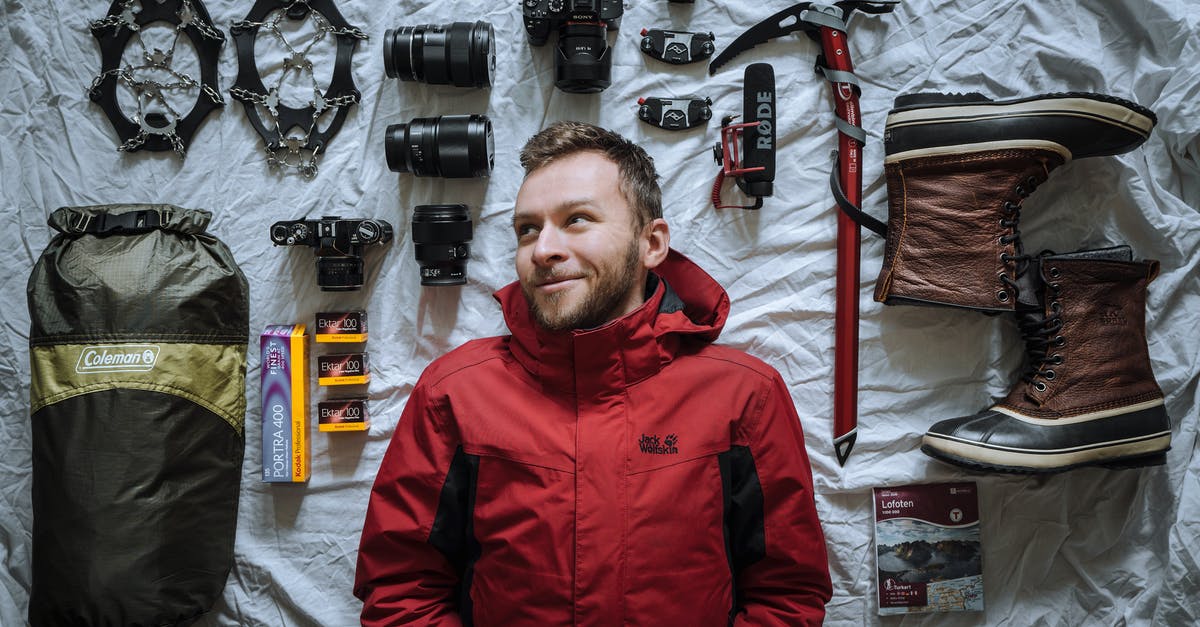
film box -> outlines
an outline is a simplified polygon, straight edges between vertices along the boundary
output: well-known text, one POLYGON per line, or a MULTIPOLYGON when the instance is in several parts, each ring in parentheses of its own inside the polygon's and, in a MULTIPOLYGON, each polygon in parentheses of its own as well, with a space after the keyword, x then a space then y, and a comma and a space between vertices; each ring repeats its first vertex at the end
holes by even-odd
POLYGON ((318 383, 323 386, 364 384, 370 381, 369 356, 365 351, 357 353, 351 353, 320 355, 317 359, 318 371, 318 383))
POLYGON ((366 398, 327 399, 318 403, 318 427, 320 432, 358 431, 365 431, 369 429, 370 424, 366 398))
POLYGON ((367 313, 361 310, 355 310, 346 312, 324 312, 316 314, 316 325, 314 339, 316 343, 366 343, 368 336, 367 313))
POLYGON ((299 483, 308 481, 310 472, 310 445, 307 433, 308 425, 309 382, 306 328, 304 324, 267 326, 260 337, 262 401, 262 445, 263 483, 299 483))
POLYGON ((880 615, 927 612, 984 611, 978 490, 974 481, 874 488, 874 503, 878 600, 880 615))

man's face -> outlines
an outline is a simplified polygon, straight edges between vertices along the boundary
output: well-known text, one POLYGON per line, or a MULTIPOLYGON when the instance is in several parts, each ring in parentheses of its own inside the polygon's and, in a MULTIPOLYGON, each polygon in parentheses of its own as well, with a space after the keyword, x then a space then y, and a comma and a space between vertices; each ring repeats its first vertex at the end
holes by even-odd
POLYGON ((642 303, 647 269, 643 262, 644 250, 634 223, 633 211, 619 191, 619 167, 600 153, 582 152, 560 158, 528 175, 518 193, 514 215, 514 229, 517 237, 516 268, 522 289, 537 323, 551 331, 594 328, 632 311, 642 303))

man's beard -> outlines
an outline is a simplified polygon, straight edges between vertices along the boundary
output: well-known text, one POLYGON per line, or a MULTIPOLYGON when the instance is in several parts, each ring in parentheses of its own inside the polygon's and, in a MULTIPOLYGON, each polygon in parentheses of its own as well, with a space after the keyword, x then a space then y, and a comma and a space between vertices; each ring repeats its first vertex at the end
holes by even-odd
MULTIPOLYGON (((577 329, 588 329, 600 326, 615 318, 630 291, 637 282, 640 273, 644 272, 639 263, 639 243, 634 239, 622 260, 594 268, 597 281, 591 291, 573 309, 564 309, 564 305, 558 302, 564 294, 556 293, 548 295, 545 310, 540 306, 527 285, 522 281, 522 289, 535 321, 543 328, 554 332, 577 329)), ((550 273, 535 274, 536 278, 543 280, 554 275, 550 273)))

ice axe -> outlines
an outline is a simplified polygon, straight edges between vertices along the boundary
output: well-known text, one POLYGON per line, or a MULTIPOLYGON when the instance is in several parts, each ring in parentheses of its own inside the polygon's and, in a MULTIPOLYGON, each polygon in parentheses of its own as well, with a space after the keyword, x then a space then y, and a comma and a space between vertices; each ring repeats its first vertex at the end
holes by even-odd
POLYGON ((855 443, 857 433, 858 303, 860 224, 880 234, 886 231, 886 225, 860 210, 862 186, 861 150, 866 138, 859 117, 859 82, 854 74, 847 41, 846 19, 855 10, 870 14, 890 13, 899 0, 846 0, 830 4, 804 2, 780 11, 757 24, 738 37, 709 64, 709 75, 713 74, 737 55, 755 46, 795 32, 802 32, 822 46, 814 67, 830 84, 835 110, 835 124, 838 134, 838 149, 834 154, 834 166, 831 175, 831 190, 838 205, 837 242, 834 383, 834 448, 839 464, 844 465, 855 443))

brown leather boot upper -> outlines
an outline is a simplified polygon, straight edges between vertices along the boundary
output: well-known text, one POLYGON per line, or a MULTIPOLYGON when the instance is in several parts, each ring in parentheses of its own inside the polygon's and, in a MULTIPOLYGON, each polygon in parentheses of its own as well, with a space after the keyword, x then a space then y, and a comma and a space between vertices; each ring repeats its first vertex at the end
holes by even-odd
POLYGON ((883 264, 876 286, 874 300, 890 304, 939 304, 991 311, 1013 311, 1017 265, 1011 258, 1021 253, 1017 225, 1021 200, 1066 159, 1059 153, 1049 149, 1016 148, 931 156, 912 157, 886 162, 885 167, 889 206, 888 235, 883 264))
POLYGON ((1046 330, 1045 357, 1031 364, 1024 377, 997 406, 1028 416, 1042 418, 1074 417, 1161 399, 1163 395, 1151 369, 1145 333, 1145 309, 1147 284, 1158 274, 1158 261, 1134 261, 1058 258, 1051 256, 1041 260, 1041 277, 1044 282, 1044 311, 1046 330))

